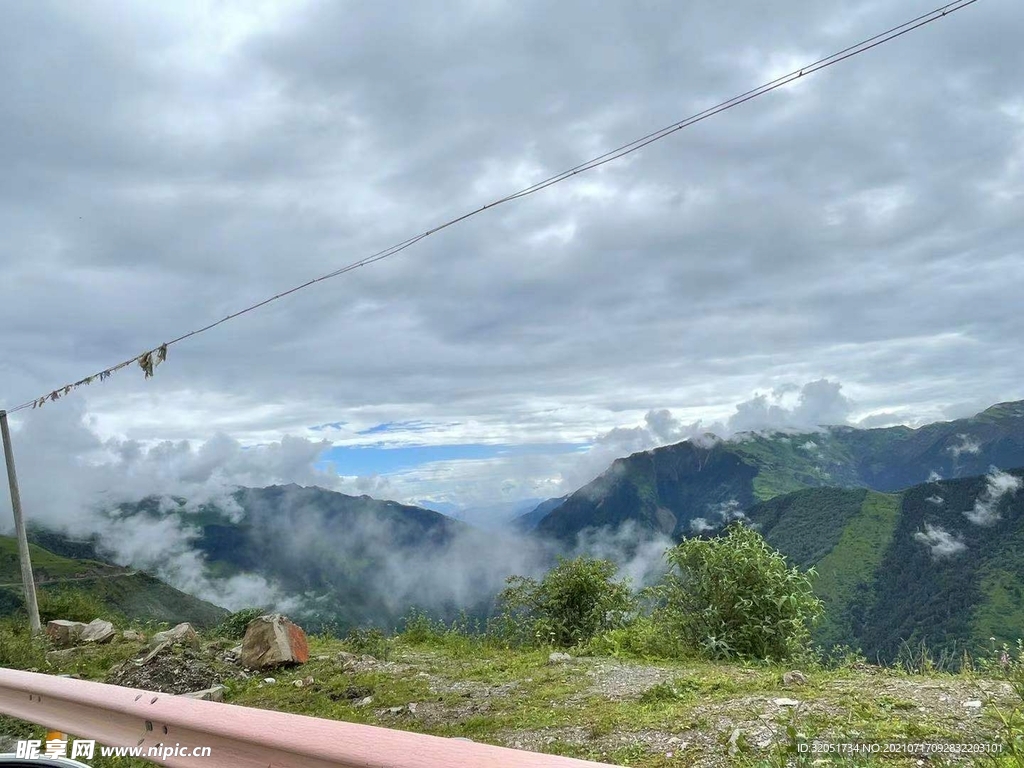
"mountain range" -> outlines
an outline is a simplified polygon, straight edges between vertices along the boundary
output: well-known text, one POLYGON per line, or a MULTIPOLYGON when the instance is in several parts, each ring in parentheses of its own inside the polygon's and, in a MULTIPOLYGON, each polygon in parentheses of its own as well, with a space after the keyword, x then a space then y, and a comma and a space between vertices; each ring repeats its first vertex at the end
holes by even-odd
POLYGON ((991 467, 1008 468, 1024 466, 1024 401, 998 404, 970 418, 930 424, 916 429, 902 426, 874 429, 829 426, 812 433, 745 433, 726 441, 711 436, 645 451, 614 461, 607 471, 549 510, 536 525, 536 534, 571 543, 587 528, 615 527, 629 521, 642 530, 677 538, 700 531, 707 521, 793 491, 811 487, 865 488, 890 493, 936 478, 954 478, 984 475, 991 467))
MULTIPOLYGON (((754 525, 793 563, 817 569, 816 590, 826 604, 827 617, 815 631, 819 643, 857 646, 870 657, 892 659, 903 643, 924 640, 937 648, 986 644, 989 637, 1009 642, 1024 634, 1024 491, 1024 402, 998 404, 970 418, 911 428, 824 427, 816 431, 742 434, 725 441, 710 435, 616 459, 602 475, 566 497, 546 500, 499 531, 483 530, 429 509, 298 485, 238 489, 220 502, 193 506, 186 499, 150 498, 119 505, 111 516, 158 522, 171 515, 194 532, 191 541, 210 577, 263 579, 308 626, 394 625, 413 605, 450 618, 462 609, 483 617, 509 574, 541 574, 557 553, 591 552, 622 557, 631 573, 662 566, 640 542, 713 535, 734 519, 754 525)), ((75 568, 110 569, 100 542, 72 542, 57 532, 35 530, 33 541, 75 568)), ((131 584, 135 574, 96 580, 97 584, 131 584)), ((200 607, 167 598, 183 615, 200 607)))

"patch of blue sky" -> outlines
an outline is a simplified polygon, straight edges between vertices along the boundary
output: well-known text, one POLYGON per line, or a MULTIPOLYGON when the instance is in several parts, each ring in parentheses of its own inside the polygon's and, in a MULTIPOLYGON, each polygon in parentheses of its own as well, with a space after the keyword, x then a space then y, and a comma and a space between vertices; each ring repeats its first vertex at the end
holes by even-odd
POLYGON ((425 464, 447 461, 483 460, 524 455, 553 455, 579 452, 587 449, 590 444, 576 443, 535 443, 514 445, 500 444, 468 443, 464 444, 403 446, 388 447, 380 446, 336 446, 326 450, 320 457, 317 467, 324 469, 332 464, 339 475, 352 476, 383 475, 412 469, 425 464))
POLYGON ((429 429, 436 428, 436 425, 421 421, 413 420, 414 421, 394 422, 385 422, 363 430, 358 431, 357 434, 362 435, 382 434, 392 432, 410 432, 425 431, 429 429))
POLYGON ((338 421, 309 427, 310 431, 324 431, 330 429, 339 430, 348 423, 346 422, 338 421))

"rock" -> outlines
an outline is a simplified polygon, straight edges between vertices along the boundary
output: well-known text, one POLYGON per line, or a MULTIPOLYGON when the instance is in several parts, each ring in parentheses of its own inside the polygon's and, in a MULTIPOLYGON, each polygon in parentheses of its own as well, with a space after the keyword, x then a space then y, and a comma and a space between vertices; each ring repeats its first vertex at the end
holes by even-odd
POLYGON ((414 703, 409 703, 407 706, 408 711, 412 714, 416 714, 415 713, 417 709, 417 703, 413 702, 414 703))
POLYGON ((145 658, 136 662, 137 666, 142 666, 148 664, 165 650, 171 646, 171 641, 165 640, 153 648, 145 658))
POLYGON ((222 685, 216 685, 207 689, 199 691, 180 694, 186 697, 195 699, 219 702, 223 701, 226 688, 222 685))
POLYGON ((784 707, 794 707, 799 705, 800 701, 795 699, 785 698, 777 698, 773 700, 777 706, 784 707))
POLYGON ((314 684, 314 678, 311 676, 307 676, 307 677, 293 681, 292 685, 300 688, 304 687, 308 687, 314 684))
POLYGON ((135 642, 146 642, 146 636, 142 633, 135 630, 129 630, 131 629, 122 631, 121 636, 123 640, 135 642))
POLYGON ((399 714, 405 710, 405 706, 396 706, 390 707, 387 711, 391 714, 399 714))
POLYGON ((51 641, 60 648, 67 648, 76 644, 80 639, 82 632, 87 625, 82 622, 62 620, 52 620, 47 623, 46 632, 51 641))
POLYGON ((373 698, 370 696, 368 696, 356 702, 352 705, 358 708, 367 706, 373 703, 373 698))
POLYGON ((272 677, 268 677, 263 679, 264 683, 269 685, 276 684, 276 679, 272 677))
POLYGON ((554 652, 549 655, 548 664, 555 664, 570 662, 572 658, 570 654, 559 652, 554 652))
POLYGON ((243 666, 254 669, 270 668, 282 665, 301 664, 309 660, 308 642, 302 629, 280 614, 260 616, 249 623, 242 643, 240 659, 243 666))
POLYGON ((97 618, 84 627, 81 632, 80 639, 82 642, 103 643, 110 642, 116 634, 116 632, 111 622, 97 618))
POLYGON ((67 658, 76 655, 82 649, 75 647, 49 651, 45 654, 45 657, 48 662, 67 658))
POLYGON ((732 732, 728 740, 728 752, 729 756, 736 756, 740 751, 742 747, 742 741, 743 735, 741 729, 735 728, 732 732))
POLYGON ((971 700, 963 702, 963 707, 973 709, 980 709, 983 703, 979 700, 971 700))
POLYGON ((806 676, 801 672, 797 670, 792 670, 783 674, 782 679, 783 684, 788 687, 804 685, 807 684, 808 680, 806 676))
POLYGON ((155 648, 166 642, 170 644, 181 644, 188 645, 194 648, 199 648, 199 637, 196 631, 190 623, 183 622, 168 630, 160 632, 154 634, 150 640, 150 645, 155 648))

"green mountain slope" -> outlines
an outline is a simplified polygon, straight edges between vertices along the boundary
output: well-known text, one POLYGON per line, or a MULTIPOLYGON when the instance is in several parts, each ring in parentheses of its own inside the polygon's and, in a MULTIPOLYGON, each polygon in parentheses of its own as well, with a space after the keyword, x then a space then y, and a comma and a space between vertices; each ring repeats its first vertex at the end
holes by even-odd
POLYGON ((729 514, 729 508, 744 508, 786 493, 813 487, 864 488, 887 493, 925 482, 934 475, 949 478, 977 476, 992 467, 1024 466, 1024 401, 996 405, 971 418, 932 424, 916 429, 901 427, 865 430, 848 427, 834 427, 803 434, 751 434, 702 446, 689 441, 640 453, 615 461, 606 473, 573 494, 537 523, 537 533, 570 544, 586 528, 617 527, 631 520, 640 530, 677 537, 689 534, 729 514))
MULTIPOLYGON (((754 506, 747 512, 750 522, 760 527, 768 542, 801 567, 816 567, 815 590, 826 604, 825 620, 814 631, 821 645, 846 644, 859 647, 870 657, 891 660, 904 642, 926 641, 933 649, 989 647, 989 637, 1011 643, 1024 634, 1024 491, 1009 491, 996 500, 987 476, 924 483, 893 495, 858 489, 805 489, 754 506), (979 505, 993 513, 989 525, 972 522, 979 505)), ((1003 474, 1003 478, 1024 478, 1024 469, 1003 474)))
MULTIPOLYGON (((71 588, 96 600, 110 612, 137 621, 163 621, 175 623, 187 621, 202 627, 217 625, 227 614, 226 610, 180 591, 149 575, 92 559, 81 559, 65 557, 30 543, 30 554, 38 590, 41 595, 71 588)), ((21 609, 24 604, 16 539, 0 535, 0 614, 7 615, 21 609)))

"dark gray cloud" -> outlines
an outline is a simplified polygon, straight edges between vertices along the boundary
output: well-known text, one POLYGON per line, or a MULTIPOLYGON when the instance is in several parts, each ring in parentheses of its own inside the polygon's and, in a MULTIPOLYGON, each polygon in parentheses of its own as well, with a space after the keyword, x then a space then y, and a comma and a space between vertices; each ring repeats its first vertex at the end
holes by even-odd
MULTIPOLYGON (((1020 95, 1019 6, 1014 0, 986 0, 937 24, 674 136, 623 161, 441 233, 396 258, 311 289, 177 347, 150 382, 134 370, 78 393, 99 435, 146 443, 228 435, 244 444, 279 442, 285 433, 320 439, 308 426, 345 421, 336 442, 383 421, 416 421, 443 426, 416 439, 443 442, 575 442, 634 423, 661 441, 690 434, 685 425, 724 422, 752 392, 779 392, 750 408, 800 408, 786 388, 824 379, 843 383, 842 399, 811 399, 799 418, 917 420, 1021 395, 1024 328, 1016 307, 1024 285, 1024 103, 1020 95)), ((474 1, 448 4, 128 4, 7 3, 0 26, 0 229, 0 328, 0 397, 18 403, 349 261, 931 8, 928 2, 775 2, 731 8, 706 2, 670 5, 474 1)), ((538 459, 527 496, 560 489, 538 459)))

